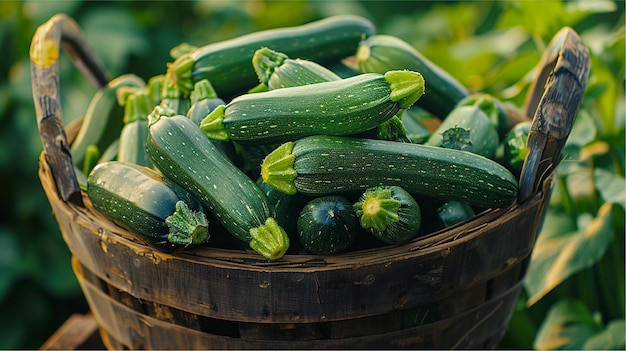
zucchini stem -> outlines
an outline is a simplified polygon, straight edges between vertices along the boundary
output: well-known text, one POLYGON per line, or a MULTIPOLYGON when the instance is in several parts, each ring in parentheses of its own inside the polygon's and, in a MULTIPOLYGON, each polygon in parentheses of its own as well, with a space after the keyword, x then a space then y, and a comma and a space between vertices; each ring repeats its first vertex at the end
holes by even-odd
POLYGON ((264 47, 256 51, 252 59, 252 63, 260 82, 266 85, 268 82, 274 71, 277 67, 281 66, 283 62, 289 58, 286 54, 272 50, 268 48, 264 47))
POLYGON ((252 238, 249 244, 252 249, 266 258, 270 260, 275 260, 283 257, 290 245, 288 236, 284 230, 279 225, 274 218, 270 217, 266 219, 265 224, 250 229, 250 234, 252 238))
POLYGON ((292 153, 293 147, 293 142, 286 142, 266 156, 261 165, 261 174, 263 181, 275 189, 287 194, 292 195, 298 193, 294 183, 297 173, 294 167, 295 157, 292 153))
POLYGON ((401 109, 405 109, 410 107, 425 93, 425 82, 423 76, 418 72, 406 70, 393 70, 385 73, 384 78, 390 85, 391 90, 390 97, 392 101, 398 103, 401 109))
POLYGON ((226 105, 221 105, 217 107, 202 120, 199 127, 203 131, 205 135, 211 139, 221 141, 229 141, 230 137, 223 124, 226 105))
POLYGON ((167 63, 167 75, 169 79, 169 85, 174 85, 178 87, 185 95, 189 95, 193 89, 194 85, 192 77, 192 71, 195 64, 195 61, 191 58, 190 54, 185 54, 175 59, 174 63, 167 63))
POLYGON ((389 224, 397 222, 399 220, 398 211, 401 205, 400 201, 393 198, 391 189, 387 188, 366 192, 364 200, 358 202, 354 205, 357 215, 360 219, 362 228, 374 228, 381 232, 385 230, 389 224))
POLYGON ((168 237, 168 241, 175 244, 188 245, 193 245, 205 243, 209 239, 208 226, 208 222, 205 213, 191 210, 185 202, 180 199, 176 204, 176 209, 174 213, 166 218, 165 222, 170 230, 168 237))

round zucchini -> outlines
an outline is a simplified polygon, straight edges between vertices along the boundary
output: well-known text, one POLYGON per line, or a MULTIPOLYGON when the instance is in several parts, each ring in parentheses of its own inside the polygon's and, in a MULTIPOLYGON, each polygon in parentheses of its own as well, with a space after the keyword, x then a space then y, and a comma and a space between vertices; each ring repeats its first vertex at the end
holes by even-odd
POLYGON ((298 236, 303 247, 314 254, 328 255, 338 253, 344 251, 354 243, 360 229, 360 225, 356 216, 352 203, 348 198, 338 195, 329 195, 312 199, 301 211, 297 222, 298 236))
POLYGON ((421 219, 421 214, 420 207, 412 195, 399 186, 378 186, 366 190, 354 205, 356 213, 362 227, 368 232, 383 242, 390 244, 398 244, 406 242, 416 237, 420 233, 421 219))

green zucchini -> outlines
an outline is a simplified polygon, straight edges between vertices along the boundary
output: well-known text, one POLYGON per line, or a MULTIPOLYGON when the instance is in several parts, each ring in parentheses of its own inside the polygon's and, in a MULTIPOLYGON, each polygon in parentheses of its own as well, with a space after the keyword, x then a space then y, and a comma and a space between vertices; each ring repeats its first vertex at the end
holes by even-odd
POLYGON ((232 235, 249 244, 252 249, 269 259, 277 259, 282 257, 289 246, 289 238, 282 228, 276 223, 274 208, 263 191, 222 153, 215 146, 190 119, 180 115, 172 116, 161 115, 157 112, 151 115, 149 122, 149 134, 147 142, 147 149, 154 165, 166 176, 192 193, 202 204, 232 235))
POLYGON ((521 174, 521 170, 526 157, 529 152, 528 141, 528 137, 531 127, 531 121, 521 121, 514 125, 511 129, 505 136, 504 140, 500 144, 498 153, 499 155, 498 161, 518 176, 521 174))
POLYGON ((129 163, 117 161, 113 161, 98 164, 89 175, 87 185, 87 194, 94 208, 118 224, 141 235, 158 248, 168 251, 180 248, 204 243, 209 239, 208 222, 200 202, 183 188, 149 168, 129 163))
POLYGON ((264 192, 276 210, 276 219, 278 223, 290 237, 297 240, 297 221, 301 210, 310 200, 310 198, 302 194, 286 194, 275 189, 264 182, 260 177, 257 183, 264 192))
POLYGON ((377 186, 366 190, 354 205, 356 213, 362 227, 368 232, 383 242, 390 244, 399 244, 404 243, 418 236, 420 232, 421 224, 421 216, 420 207, 412 195, 399 186, 377 186))
POLYGON ((420 73, 409 71, 390 71, 384 74, 373 73, 360 75, 339 80, 273 90, 239 96, 226 105, 215 110, 202 121, 200 127, 210 138, 220 140, 231 140, 243 143, 277 143, 317 134, 338 135, 350 135, 374 128, 393 117, 402 109, 409 107, 424 94, 424 81, 420 73))
POLYGON ((438 217, 442 224, 444 228, 448 227, 473 217, 476 214, 472 207, 467 204, 463 202, 457 201, 447 201, 437 208, 437 213, 438 217))
POLYGON ((494 158, 499 144, 499 138, 497 130, 483 110, 476 106, 462 105, 454 108, 431 136, 425 144, 435 146, 439 146, 472 152, 492 159, 494 158))
POLYGON ((227 100, 248 90, 258 84, 258 79, 250 62, 256 50, 262 47, 269 47, 290 56, 321 63, 336 61, 354 54, 360 39, 375 34, 375 28, 371 21, 362 17, 350 15, 339 15, 297 26, 277 28, 260 31, 214 43, 208 44, 179 57, 168 66, 167 74, 172 77, 172 81, 184 92, 189 94, 195 83, 203 79, 211 81, 219 96, 227 100))
POLYGON ((508 121, 508 116, 503 104, 500 100, 490 94, 484 93, 474 93, 458 102, 456 107, 461 106, 475 106, 483 110, 496 129, 499 137, 501 140, 509 130, 508 121))
POLYGON ((400 185, 411 194, 445 200, 458 200, 484 207, 497 207, 510 204, 515 200, 518 189, 517 179, 504 167, 492 160, 470 152, 418 144, 379 140, 334 136, 312 136, 283 144, 266 157, 261 166, 261 174, 265 182, 281 191, 292 194, 298 192, 311 195, 319 195, 343 192, 359 192, 371 187, 383 185, 400 185))
POLYGON ((329 255, 338 253, 346 250, 354 243, 360 229, 360 225, 351 201, 347 197, 338 195, 328 195, 319 197, 313 199, 302 209, 297 221, 298 236, 303 247, 310 252, 314 254, 329 255))
POLYGON ((82 166, 86 148, 91 145, 96 145, 98 149, 103 150, 115 139, 119 136, 120 131, 123 127, 122 117, 124 109, 120 109, 117 100, 117 90, 125 87, 142 88, 146 85, 143 80, 137 76, 132 74, 126 74, 118 77, 112 80, 104 87, 98 90, 91 100, 83 119, 82 125, 70 148, 73 162, 77 166, 82 166))
POLYGON ((422 73, 427 85, 427 91, 423 98, 418 101, 416 105, 443 119, 458 102, 469 95, 468 90, 450 74, 429 60, 415 48, 403 40, 395 36, 378 34, 365 39, 361 41, 356 53, 357 64, 361 73, 383 73, 390 70, 397 70, 406 69, 422 73))
POLYGON ((210 82, 206 79, 200 81, 195 84, 194 89, 190 97, 191 101, 191 105, 186 114, 186 116, 199 126, 201 122, 208 114, 221 105, 225 105, 225 102, 221 98, 217 97, 216 93, 210 82))
POLYGON ((412 108, 410 109, 406 109, 401 112, 401 120, 405 129, 405 133, 406 137, 410 142, 415 143, 422 144, 426 142, 430 137, 432 133, 424 123, 422 122, 423 120, 416 110, 412 108))
MULTIPOLYGON (((253 65, 261 83, 268 87, 269 90, 333 81, 341 80, 342 78, 327 68, 313 61, 298 59, 292 59, 283 53, 278 52, 267 48, 261 48, 255 52, 253 59, 253 65)), ((390 119, 381 123, 376 127, 358 134, 355 136, 362 137, 390 140, 403 141, 409 141, 402 120, 396 115, 390 119)))
POLYGON ((148 129, 147 118, 153 108, 152 101, 146 90, 139 90, 129 95, 125 103, 124 127, 122 129, 119 140, 119 147, 117 156, 117 160, 136 164, 148 167, 153 167, 145 146, 148 134, 148 129))
POLYGON ((260 82, 265 85, 271 90, 288 87, 300 86, 317 83, 339 80, 343 79, 329 69, 313 61, 301 59, 293 59, 283 53, 265 47, 256 51, 252 59, 252 64, 260 82))
POLYGON ((179 87, 171 82, 171 76, 166 75, 164 79, 161 94, 161 100, 160 105, 168 108, 174 111, 175 115, 186 115, 191 106, 191 102, 190 95, 186 92, 182 91, 179 87))

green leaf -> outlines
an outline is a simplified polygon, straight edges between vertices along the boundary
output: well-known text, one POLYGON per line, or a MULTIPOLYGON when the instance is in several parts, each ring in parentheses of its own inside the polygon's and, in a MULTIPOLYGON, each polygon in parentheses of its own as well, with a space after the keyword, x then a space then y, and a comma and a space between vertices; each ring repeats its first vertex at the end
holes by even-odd
POLYGON ((600 331, 600 327, 594 319, 588 309, 586 305, 579 301, 570 299, 564 299, 555 303, 550 309, 539 330, 534 342, 534 348, 537 350, 552 350, 559 349, 563 350, 572 349, 582 349, 585 341, 600 331))
POLYGON ((567 145, 576 145, 580 147, 584 147, 591 142, 594 141, 597 135, 597 128, 592 116, 586 111, 581 111, 577 116, 572 127, 570 134, 567 140, 567 145))
POLYGON ((626 346, 626 321, 623 319, 611 321, 604 330, 589 338, 583 345, 583 349, 588 350, 624 350, 626 346))
POLYGON ((594 171, 594 180, 597 190, 604 201, 608 203, 614 203, 621 206, 622 208, 626 209, 626 179, 618 174, 602 168, 596 168, 594 171))
MULTIPOLYGON (((611 217, 613 208, 611 203, 602 205, 596 216, 586 227, 578 230, 571 230, 570 223, 561 230, 556 228, 551 231, 542 230, 532 254, 524 285, 529 296, 528 305, 532 305, 570 276, 586 268, 593 266, 604 254, 607 248, 613 240, 614 234, 611 217)), ((558 220, 567 223, 563 217, 559 217, 558 220)))

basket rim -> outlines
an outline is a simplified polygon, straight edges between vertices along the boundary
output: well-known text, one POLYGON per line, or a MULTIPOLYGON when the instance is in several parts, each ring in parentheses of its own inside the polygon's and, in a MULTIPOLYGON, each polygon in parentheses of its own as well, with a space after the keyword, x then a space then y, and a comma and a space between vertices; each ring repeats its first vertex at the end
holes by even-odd
POLYGON ((142 254, 151 253, 155 260, 179 259, 214 266, 254 268, 263 271, 268 269, 277 270, 283 269, 292 272, 296 269, 307 271, 311 270, 336 269, 367 264, 377 264, 399 260, 408 257, 422 256, 439 252, 444 256, 446 251, 480 236, 490 226, 496 225, 500 221, 505 221, 519 211, 531 208, 543 201, 549 189, 552 185, 549 178, 544 186, 544 191, 537 192, 531 199, 520 204, 515 202, 506 207, 487 209, 467 220, 412 240, 404 244, 390 245, 329 255, 301 254, 286 254, 279 260, 268 260, 251 250, 219 248, 206 245, 191 247, 172 253, 166 253, 158 250, 135 234, 108 219, 92 207, 86 194, 82 191, 83 205, 63 201, 57 194, 54 181, 50 169, 45 161, 45 154, 43 151, 40 158, 39 177, 50 201, 55 201, 73 214, 77 223, 91 228, 96 227, 104 229, 96 232, 104 243, 117 242, 130 248, 134 251, 142 254))

